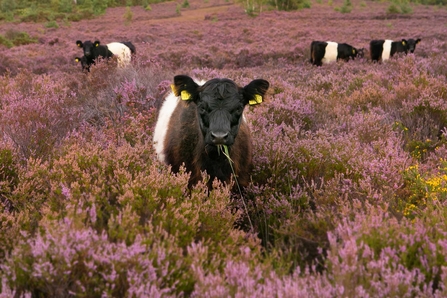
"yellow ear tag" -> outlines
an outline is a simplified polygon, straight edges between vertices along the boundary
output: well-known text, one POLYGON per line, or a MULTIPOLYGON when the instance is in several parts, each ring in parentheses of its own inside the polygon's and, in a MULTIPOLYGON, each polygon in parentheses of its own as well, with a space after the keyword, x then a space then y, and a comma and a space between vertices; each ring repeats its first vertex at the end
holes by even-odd
POLYGON ((263 99, 262 96, 261 96, 257 94, 254 97, 254 99, 249 100, 249 105, 254 105, 262 103, 263 99))
POLYGON ((355 54, 355 50, 353 48, 352 50, 352 54, 355 54))
POLYGON ((190 100, 191 96, 191 94, 185 90, 181 91, 181 99, 184 100, 190 100))
POLYGON ((75 58, 75 61, 77 62, 81 61, 77 58, 75 58))
POLYGON ((405 45, 406 44, 403 40, 402 43, 402 45, 405 45))

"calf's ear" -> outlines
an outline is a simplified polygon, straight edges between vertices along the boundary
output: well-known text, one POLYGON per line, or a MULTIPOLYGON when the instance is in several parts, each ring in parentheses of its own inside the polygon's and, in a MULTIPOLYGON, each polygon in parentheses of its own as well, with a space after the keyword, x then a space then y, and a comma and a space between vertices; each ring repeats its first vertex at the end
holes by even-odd
POLYGON ((100 45, 100 41, 95 41, 94 44, 95 47, 98 47, 100 45))
POLYGON ((81 60, 81 58, 77 57, 75 57, 75 62, 80 62, 81 60))
POLYGON ((402 39, 402 45, 405 46, 406 46, 407 42, 405 39, 402 39))
POLYGON ((191 100, 195 100, 197 96, 197 90, 199 86, 192 78, 186 75, 178 75, 174 77, 174 84, 170 85, 172 90, 176 96, 181 96, 181 99, 187 101, 191 100))
POLYGON ((78 40, 77 39, 76 44, 78 47, 82 47, 83 45, 82 41, 78 40))
POLYGON ((254 105, 262 103, 264 96, 267 91, 269 87, 269 82, 265 80, 261 79, 256 79, 251 82, 246 86, 243 88, 243 92, 244 104, 254 105))
POLYGON ((416 38, 416 44, 420 43, 421 41, 422 40, 418 38, 417 40, 416 38))

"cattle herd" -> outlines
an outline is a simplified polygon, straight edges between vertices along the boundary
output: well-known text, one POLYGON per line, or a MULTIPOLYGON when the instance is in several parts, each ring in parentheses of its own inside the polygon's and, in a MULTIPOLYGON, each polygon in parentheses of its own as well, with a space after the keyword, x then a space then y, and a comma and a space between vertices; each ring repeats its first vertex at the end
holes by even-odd
MULTIPOLYGON (((323 64, 327 64, 335 61, 342 60, 348 61, 350 59, 360 58, 364 57, 365 52, 365 48, 358 49, 346 43, 338 43, 329 41, 325 42, 321 41, 312 41, 311 46, 311 55, 310 62, 315 65, 320 66, 323 64)), ((418 38, 416 39, 402 39, 401 41, 383 40, 372 40, 370 43, 370 57, 373 62, 383 61, 387 60, 394 55, 398 53, 403 53, 407 54, 408 52, 413 53, 417 44, 422 40, 418 38)))
MULTIPOLYGON (((84 42, 77 40, 76 45, 83 50, 84 55, 80 57, 75 57, 75 61, 80 62, 83 71, 90 72, 90 66, 94 64, 97 59, 108 59, 113 57, 117 57, 118 65, 120 68, 128 65, 132 58, 136 53, 136 48, 130 41, 114 42, 105 45, 101 45, 99 41, 92 42, 88 40, 84 42)), ((315 65, 319 66, 340 60, 348 61, 357 57, 362 58, 365 56, 365 48, 358 49, 346 43, 338 43, 330 41, 312 41, 310 52, 310 62, 315 65)), ((414 53, 417 44, 422 40, 418 38, 416 39, 402 39, 401 41, 385 40, 374 40, 370 41, 370 57, 373 62, 383 61, 387 60, 394 55, 398 53, 414 53)))
MULTIPOLYGON (((165 95, 160 106, 154 131, 153 144, 159 160, 171 166, 172 172, 179 172, 182 165, 191 175, 189 181, 189 188, 202 179, 202 172, 206 172, 210 178, 207 185, 210 188, 214 179, 228 183, 233 175, 241 187, 248 185, 250 178, 249 174, 252 166, 252 144, 249 128, 243 116, 244 108, 248 105, 255 105, 261 103, 269 87, 269 82, 262 79, 254 80, 244 87, 239 86, 230 79, 222 78, 217 78, 206 81, 198 82, 186 75, 176 75, 171 86, 172 90, 165 95)), ((81 62, 82 70, 88 72, 97 59, 107 59, 115 57, 120 68, 129 64, 136 51, 135 46, 130 42, 113 42, 102 46, 99 41, 91 42, 90 40, 83 42, 79 40, 75 44, 83 50, 83 56, 75 58, 76 62, 81 62)), ((310 63, 319 66, 339 60, 347 61, 358 57, 365 57, 365 48, 357 49, 347 43, 312 41, 310 63)), ((397 53, 413 53, 420 39, 402 39, 401 41, 383 40, 371 40, 370 45, 370 54, 372 62, 385 61, 397 53)))

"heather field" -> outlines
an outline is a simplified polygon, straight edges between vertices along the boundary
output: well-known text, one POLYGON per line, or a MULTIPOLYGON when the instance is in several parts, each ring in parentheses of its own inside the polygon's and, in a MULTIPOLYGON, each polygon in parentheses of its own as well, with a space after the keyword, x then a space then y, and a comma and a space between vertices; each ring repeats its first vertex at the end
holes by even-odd
POLYGON ((90 20, 71 21, 0 23, 1 40, 16 41, 15 45, 0 44, 0 280, 2 297, 447 297, 447 12, 446 7, 405 4, 367 1, 313 1, 310 8, 288 12, 265 8, 258 16, 247 16, 242 5, 222 0, 194 0, 187 2, 168 2, 128 8, 109 8, 104 15, 90 20), (264 103, 246 108, 245 115, 251 129, 254 146, 252 181, 243 194, 231 192, 231 187, 214 182, 214 189, 208 195, 205 181, 188 191, 188 173, 172 174, 169 168, 158 161, 151 143, 158 102, 176 74, 186 74, 202 80, 225 76, 243 86, 260 77, 271 83, 264 103), (309 63, 311 40, 330 40, 367 48, 371 39, 395 39, 422 38, 414 54, 399 55, 383 63, 372 63, 368 57, 316 67, 309 63), (111 62, 94 65, 90 73, 83 73, 74 58, 83 54, 74 41, 91 39, 103 42, 132 41, 138 52, 131 65, 120 70, 111 62))

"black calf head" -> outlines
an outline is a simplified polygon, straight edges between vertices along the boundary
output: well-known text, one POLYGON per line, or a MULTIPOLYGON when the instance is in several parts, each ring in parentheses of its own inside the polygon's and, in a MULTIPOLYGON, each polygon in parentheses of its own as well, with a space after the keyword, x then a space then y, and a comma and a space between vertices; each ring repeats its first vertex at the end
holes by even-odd
POLYGON ((254 80, 244 87, 240 87, 230 79, 213 79, 206 82, 203 86, 199 86, 192 78, 182 75, 174 76, 174 85, 171 85, 176 96, 181 96, 182 100, 190 101, 196 104, 199 125, 206 145, 224 145, 231 146, 234 142, 238 132, 242 119, 242 115, 244 108, 247 104, 253 105, 261 103, 269 85, 267 81, 260 79, 254 80))
POLYGON ((98 47, 99 47, 100 43, 99 41, 95 41, 93 44, 90 40, 83 42, 79 40, 77 42, 76 40, 76 45, 81 48, 83 48, 84 55, 87 57, 91 57, 96 58, 98 57, 94 57, 95 55, 95 48, 98 47))
POLYGON ((409 40, 402 39, 402 43, 404 46, 406 50, 405 52, 408 53, 408 50, 411 54, 412 53, 415 51, 416 45, 417 44, 422 40, 418 38, 419 39, 407 39, 409 40))
POLYGON ((360 58, 363 58, 365 55, 365 48, 359 48, 361 49, 356 49, 356 56, 360 58))
POLYGON ((83 71, 88 71, 89 73, 90 69, 90 66, 87 61, 87 58, 84 56, 80 57, 75 57, 75 61, 79 63, 80 61, 81 65, 83 71))

